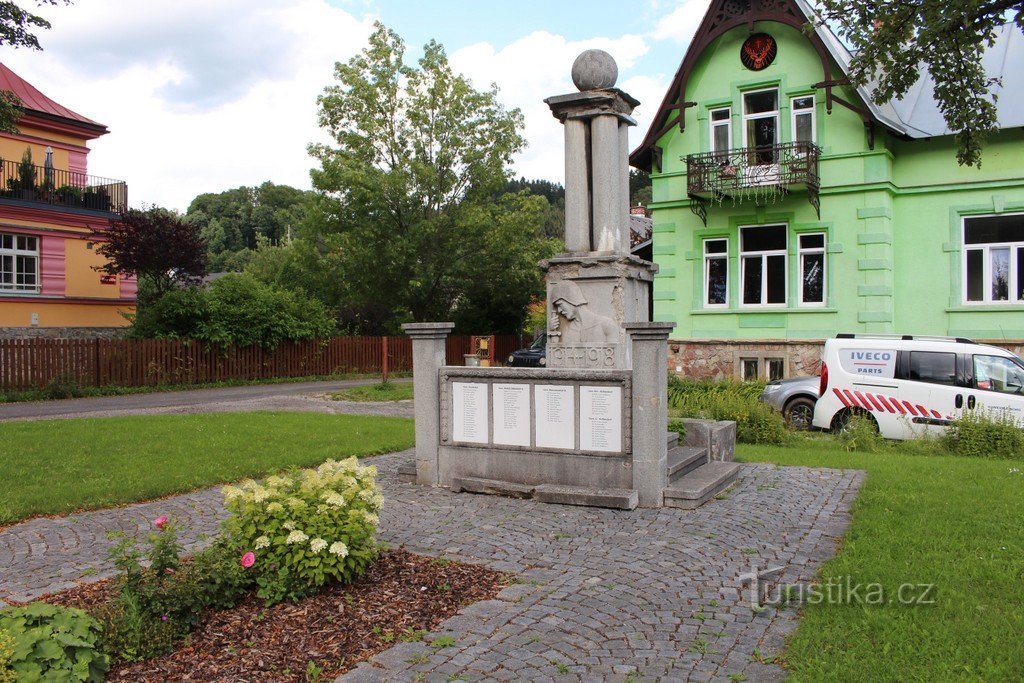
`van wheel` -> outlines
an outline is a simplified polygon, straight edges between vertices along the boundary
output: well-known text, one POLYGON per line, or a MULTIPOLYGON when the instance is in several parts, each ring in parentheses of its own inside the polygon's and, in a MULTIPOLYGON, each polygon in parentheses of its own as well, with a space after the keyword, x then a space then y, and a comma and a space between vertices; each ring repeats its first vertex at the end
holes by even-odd
POLYGON ((789 426, 794 429, 800 431, 806 431, 811 428, 813 420, 815 404, 815 400, 808 397, 798 397, 789 401, 784 407, 783 412, 783 416, 789 426))
POLYGON ((871 413, 861 408, 845 408, 835 415, 831 423, 831 431, 836 434, 844 432, 855 417, 865 421, 871 425, 876 433, 879 432, 877 421, 871 413))

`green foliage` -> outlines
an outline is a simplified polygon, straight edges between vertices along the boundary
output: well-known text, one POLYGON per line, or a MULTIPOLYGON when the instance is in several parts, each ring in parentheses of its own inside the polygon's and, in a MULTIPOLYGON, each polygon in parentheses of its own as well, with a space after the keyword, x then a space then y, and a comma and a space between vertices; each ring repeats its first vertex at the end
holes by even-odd
POLYGON ((264 284, 246 274, 230 274, 215 281, 206 288, 192 287, 170 291, 154 303, 140 310, 133 321, 131 336, 144 338, 193 339, 215 344, 247 346, 259 344, 271 349, 284 340, 304 340, 330 336, 335 331, 332 317, 323 304, 295 292, 283 290, 264 284))
POLYGON ((63 371, 51 379, 42 389, 42 395, 44 399, 49 400, 75 398, 84 395, 76 376, 72 371, 63 371))
POLYGON ((12 635, 3 629, 0 629, 0 683, 15 683, 16 679, 16 673, 10 666, 14 651, 14 639, 12 635))
POLYGON ((670 418, 668 422, 668 431, 675 432, 679 435, 680 442, 685 439, 686 431, 686 426, 682 419, 674 419, 670 418))
POLYGON ((844 426, 837 433, 837 439, 844 449, 851 452, 878 452, 886 448, 886 441, 880 434, 877 423, 869 415, 856 413, 849 416, 844 426))
POLYGON ((8 607, 0 610, 0 632, 7 632, 15 642, 7 665, 15 672, 17 681, 76 681, 101 682, 109 666, 109 659, 98 647, 101 629, 98 622, 80 610, 55 606, 36 602, 23 607, 8 607))
POLYGON ((169 521, 147 537, 148 549, 143 553, 138 550, 134 539, 123 537, 111 550, 111 556, 120 573, 115 582, 117 597, 97 610, 103 625, 105 649, 121 661, 136 661, 150 658, 169 651, 196 627, 203 610, 231 608, 252 588, 254 576, 240 564, 241 554, 222 538, 187 561, 182 560, 175 526, 169 521), (143 555, 148 562, 145 568, 141 563, 143 555))
POLYGON ((377 547, 373 539, 383 498, 375 481, 377 468, 360 466, 355 457, 342 461, 330 460, 316 468, 270 477, 262 484, 250 481, 223 489, 229 515, 225 528, 233 545, 254 553, 257 594, 271 604, 288 599, 296 600, 314 592, 329 581, 349 582, 360 575, 376 555, 377 547))
POLYGON ((765 386, 758 383, 740 383, 733 381, 719 381, 683 379, 670 374, 668 390, 669 407, 673 416, 717 420, 731 420, 737 422, 737 441, 741 443, 776 444, 785 444, 790 437, 782 415, 757 399, 765 386))
POLYGON ((822 0, 818 7, 821 22, 835 28, 853 50, 849 76, 856 85, 872 84, 874 101, 883 104, 904 97, 925 71, 934 82, 934 95, 948 128, 956 132, 958 161, 962 164, 980 166, 982 143, 988 134, 997 129, 996 95, 992 91, 999 82, 986 74, 982 64, 985 48, 992 45, 998 28, 1005 22, 1007 12, 1012 12, 1017 28, 1024 31, 1024 4, 1017 0, 1001 0, 966 2, 962 0, 930 0, 926 2, 875 2, 871 0, 822 0))
POLYGON ((1011 414, 975 410, 965 412, 954 421, 941 438, 942 444, 952 453, 963 456, 1000 459, 1020 459, 1024 453, 1024 431, 1011 414))
POLYGON ((507 180, 507 166, 525 143, 519 132, 524 118, 518 110, 506 110, 498 100, 496 88, 478 92, 465 77, 453 73, 441 44, 428 42, 416 68, 404 64, 405 45, 397 35, 378 23, 367 48, 346 63, 335 66, 337 84, 327 87, 319 100, 321 125, 333 137, 333 145, 311 145, 310 151, 322 165, 312 171, 314 187, 321 193, 309 223, 309 236, 323 251, 338 255, 337 275, 350 289, 350 300, 359 306, 372 300, 386 312, 391 328, 404 321, 444 320, 457 314, 462 323, 492 332, 517 331, 522 323, 522 312, 532 295, 541 294, 542 282, 535 260, 557 248, 542 238, 549 208, 543 196, 501 193, 507 180))

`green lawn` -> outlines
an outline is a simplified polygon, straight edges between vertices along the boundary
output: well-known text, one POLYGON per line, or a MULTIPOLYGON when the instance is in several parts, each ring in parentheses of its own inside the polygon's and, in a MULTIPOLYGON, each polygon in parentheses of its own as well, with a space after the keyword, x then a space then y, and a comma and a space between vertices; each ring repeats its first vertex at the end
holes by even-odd
POLYGON ((880 583, 891 596, 901 583, 934 584, 935 606, 872 605, 805 605, 797 632, 788 643, 784 660, 795 681, 885 681, 1024 680, 1024 453, 1019 460, 987 460, 948 456, 911 455, 894 450, 877 453, 848 453, 828 441, 817 443, 805 441, 794 447, 739 446, 738 459, 792 465, 863 469, 869 473, 853 508, 853 523, 845 535, 839 555, 822 568, 821 579, 849 576, 854 583, 880 583))
POLYGON ((396 383, 392 382, 386 382, 354 387, 332 393, 331 398, 335 400, 366 402, 381 402, 407 400, 413 400, 413 383, 409 382, 396 383))
POLYGON ((300 413, 239 413, 235 414, 169 415, 0 423, 0 459, 3 475, 0 479, 0 525, 39 514, 64 514, 78 509, 99 508, 148 499, 297 466, 312 466, 330 458, 381 453, 409 448, 415 443, 412 419, 300 413))

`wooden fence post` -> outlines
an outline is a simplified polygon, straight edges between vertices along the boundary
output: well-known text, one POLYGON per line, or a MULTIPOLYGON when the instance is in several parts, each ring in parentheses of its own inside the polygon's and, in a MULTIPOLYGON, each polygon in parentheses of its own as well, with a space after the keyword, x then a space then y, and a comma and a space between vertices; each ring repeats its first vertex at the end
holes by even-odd
POLYGON ((382 383, 387 383, 389 374, 388 361, 388 336, 384 335, 382 338, 382 383))

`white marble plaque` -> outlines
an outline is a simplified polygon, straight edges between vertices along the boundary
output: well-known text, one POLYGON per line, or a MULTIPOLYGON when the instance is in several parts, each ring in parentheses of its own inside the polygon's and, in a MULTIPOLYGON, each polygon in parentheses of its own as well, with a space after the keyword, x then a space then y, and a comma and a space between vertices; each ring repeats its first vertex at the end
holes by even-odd
POLYGON ((530 446, 530 419, 529 384, 494 383, 493 388, 493 426, 492 431, 494 444, 521 446, 530 446))
POLYGON ((622 388, 611 386, 580 386, 580 450, 589 451, 622 452, 622 388))
POLYGON ((575 449, 575 393, 573 385, 535 385, 536 447, 543 448, 575 449))
POLYGON ((452 440, 458 442, 484 444, 488 443, 488 388, 486 383, 480 383, 452 382, 453 405, 452 440))

